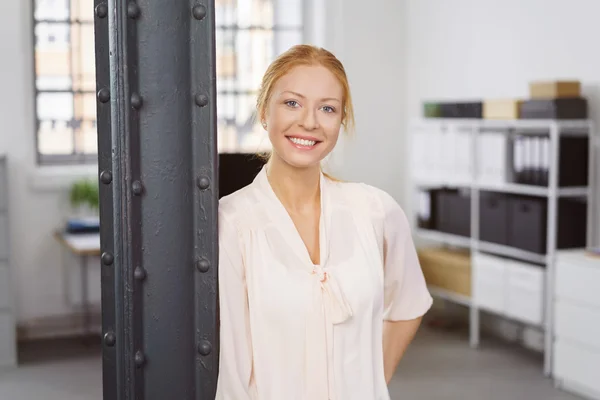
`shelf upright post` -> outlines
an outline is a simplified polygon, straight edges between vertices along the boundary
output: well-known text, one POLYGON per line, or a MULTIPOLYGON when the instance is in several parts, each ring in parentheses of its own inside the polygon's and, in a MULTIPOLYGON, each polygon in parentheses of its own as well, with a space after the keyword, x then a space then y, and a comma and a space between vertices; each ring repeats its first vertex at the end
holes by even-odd
POLYGON ((554 121, 550 123, 549 135, 550 133, 550 149, 551 161, 549 167, 549 184, 547 210, 547 219, 546 286, 544 295, 545 303, 545 308, 544 312, 545 318, 544 374, 547 377, 551 376, 552 372, 553 328, 553 314, 554 306, 553 301, 555 270, 554 266, 555 260, 558 203, 557 199, 558 195, 558 171, 560 159, 559 136, 559 126, 558 122, 554 121))
POLYGON ((599 138, 595 131, 594 123, 590 121, 587 128, 588 144, 588 163, 587 202, 587 222, 586 245, 590 247, 600 246, 600 239, 598 236, 600 233, 596 227, 596 223, 598 219, 598 208, 594 207, 600 200, 600 189, 597 182, 598 178, 596 170, 600 167, 597 163, 596 155, 600 150, 600 145, 599 138))
POLYGON ((471 205, 470 209, 471 221, 471 237, 470 241, 471 259, 471 301, 469 305, 469 340, 471 348, 478 348, 480 340, 480 312, 475 300, 475 294, 476 270, 474 267, 473 257, 478 250, 479 236, 479 189, 477 184, 479 163, 478 153, 479 145, 479 133, 481 125, 474 123, 471 127, 470 131, 471 159, 471 205))

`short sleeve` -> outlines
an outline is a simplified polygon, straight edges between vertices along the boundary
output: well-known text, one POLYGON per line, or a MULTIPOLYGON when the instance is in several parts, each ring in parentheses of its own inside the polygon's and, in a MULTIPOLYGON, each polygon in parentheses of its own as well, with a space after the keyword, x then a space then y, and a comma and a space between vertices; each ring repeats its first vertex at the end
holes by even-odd
POLYGON ((216 400, 248 400, 257 398, 253 395, 252 379, 252 357, 249 321, 248 300, 240 238, 237 227, 223 213, 219 211, 219 284, 220 318, 220 361, 216 400))
POLYGON ((399 204, 387 193, 380 191, 383 221, 384 294, 384 319, 393 321, 410 320, 423 316, 430 308, 433 301, 426 284, 412 236, 408 219, 399 204))

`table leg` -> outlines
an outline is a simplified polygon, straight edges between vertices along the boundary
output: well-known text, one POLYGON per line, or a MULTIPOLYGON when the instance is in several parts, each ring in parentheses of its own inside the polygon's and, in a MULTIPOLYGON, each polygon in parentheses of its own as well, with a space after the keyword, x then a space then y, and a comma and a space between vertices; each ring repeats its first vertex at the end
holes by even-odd
POLYGON ((81 256, 81 286, 83 321, 84 336, 87 337, 90 333, 90 323, 91 325, 90 316, 89 304, 88 271, 88 257, 84 255, 85 256, 81 256))

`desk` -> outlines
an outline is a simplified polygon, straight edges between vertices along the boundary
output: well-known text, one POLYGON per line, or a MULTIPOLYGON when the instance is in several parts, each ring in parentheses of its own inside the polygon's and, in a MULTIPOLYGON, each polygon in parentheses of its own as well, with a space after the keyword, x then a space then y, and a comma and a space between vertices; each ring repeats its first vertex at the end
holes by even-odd
POLYGON ((56 232, 55 236, 60 243, 69 251, 80 258, 82 294, 83 323, 84 333, 87 336, 90 332, 91 319, 89 306, 88 269, 88 262, 89 257, 96 257, 100 256, 100 233, 95 233, 73 234, 62 232, 56 232))

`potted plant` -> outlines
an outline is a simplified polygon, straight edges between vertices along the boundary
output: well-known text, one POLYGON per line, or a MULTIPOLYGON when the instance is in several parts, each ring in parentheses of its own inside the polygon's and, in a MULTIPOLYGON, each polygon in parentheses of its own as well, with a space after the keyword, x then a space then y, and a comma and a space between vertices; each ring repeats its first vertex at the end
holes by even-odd
POLYGON ((91 179, 82 179, 73 183, 70 190, 70 202, 75 212, 75 215, 79 217, 98 217, 99 199, 99 192, 98 183, 91 179))

